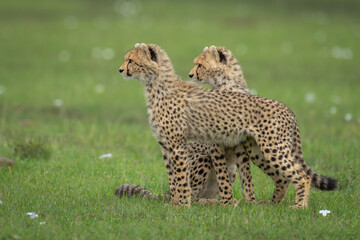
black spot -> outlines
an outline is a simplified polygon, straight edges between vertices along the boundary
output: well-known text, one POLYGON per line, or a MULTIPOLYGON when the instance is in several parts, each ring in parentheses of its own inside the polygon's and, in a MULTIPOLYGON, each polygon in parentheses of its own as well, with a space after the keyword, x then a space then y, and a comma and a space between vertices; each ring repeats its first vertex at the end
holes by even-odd
POLYGON ((221 63, 226 64, 226 58, 224 54, 219 50, 218 49, 219 58, 221 63))
POLYGON ((148 47, 151 57, 151 60, 157 62, 157 57, 155 51, 150 47, 148 47))

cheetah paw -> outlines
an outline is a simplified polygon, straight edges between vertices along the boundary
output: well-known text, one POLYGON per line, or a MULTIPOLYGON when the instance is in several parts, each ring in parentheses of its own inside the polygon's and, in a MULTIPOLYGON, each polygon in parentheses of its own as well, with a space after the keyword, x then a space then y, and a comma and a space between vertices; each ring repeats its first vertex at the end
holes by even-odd
POLYGON ((300 210, 308 208, 306 207, 308 206, 298 205, 293 205, 289 207, 290 209, 295 210, 300 210))

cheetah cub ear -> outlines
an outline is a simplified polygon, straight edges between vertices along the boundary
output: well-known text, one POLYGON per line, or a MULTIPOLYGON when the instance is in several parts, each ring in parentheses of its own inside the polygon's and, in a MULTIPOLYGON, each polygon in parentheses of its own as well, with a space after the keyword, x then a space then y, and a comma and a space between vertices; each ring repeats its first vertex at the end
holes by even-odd
POLYGON ((145 53, 149 59, 150 59, 155 62, 157 62, 157 56, 154 50, 151 46, 144 43, 142 43, 141 45, 140 43, 140 47, 145 51, 145 53))
POLYGON ((210 50, 218 62, 223 63, 221 64, 226 64, 227 60, 226 57, 220 48, 218 48, 213 45, 211 47, 210 45, 210 50))
POLYGON ((206 52, 209 48, 206 46, 203 50, 203 52, 206 52))
POLYGON ((213 54, 214 58, 218 61, 220 61, 218 53, 215 46, 213 44, 209 49, 212 54, 213 54))
POLYGON ((136 48, 140 47, 140 43, 136 43, 135 45, 135 49, 136 48))

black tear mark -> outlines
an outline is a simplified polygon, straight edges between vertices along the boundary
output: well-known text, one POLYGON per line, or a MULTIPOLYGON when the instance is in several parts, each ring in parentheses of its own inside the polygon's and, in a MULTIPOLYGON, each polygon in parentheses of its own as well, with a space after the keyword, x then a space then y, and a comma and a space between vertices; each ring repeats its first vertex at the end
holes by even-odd
POLYGON ((219 58, 221 63, 226 64, 226 58, 224 54, 219 50, 218 49, 219 58))
POLYGON ((150 47, 148 48, 151 56, 151 60, 157 62, 157 57, 155 51, 151 48, 150 47))

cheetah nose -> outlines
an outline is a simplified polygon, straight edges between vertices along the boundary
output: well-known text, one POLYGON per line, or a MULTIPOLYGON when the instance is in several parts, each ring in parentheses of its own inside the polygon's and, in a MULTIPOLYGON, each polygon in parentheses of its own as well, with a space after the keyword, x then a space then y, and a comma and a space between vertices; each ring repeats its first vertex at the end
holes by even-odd
POLYGON ((119 69, 119 71, 121 74, 124 70, 123 69, 119 69))
POLYGON ((193 78, 194 74, 189 74, 189 77, 192 78, 193 78))

